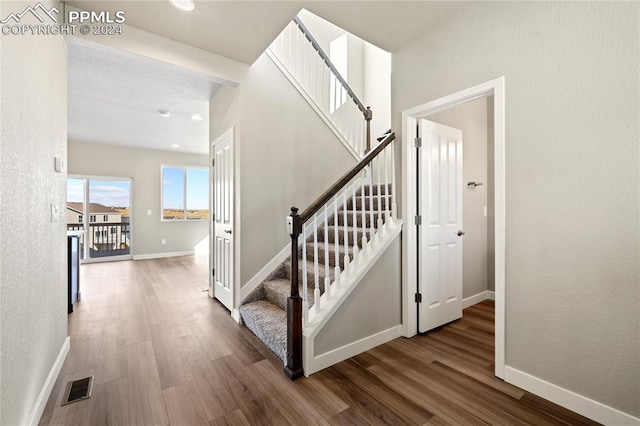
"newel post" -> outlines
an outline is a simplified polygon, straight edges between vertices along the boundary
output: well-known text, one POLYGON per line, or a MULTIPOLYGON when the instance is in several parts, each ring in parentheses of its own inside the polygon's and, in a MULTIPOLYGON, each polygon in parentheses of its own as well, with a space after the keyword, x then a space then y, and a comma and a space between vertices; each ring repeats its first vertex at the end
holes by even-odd
POLYGON ((366 108, 366 112, 364 113, 364 117, 366 121, 366 147, 365 154, 369 152, 371 149, 371 134, 370 123, 372 119, 373 115, 372 109, 368 105, 366 108))
POLYGON ((303 375, 302 360, 302 299, 299 294, 298 267, 298 237, 302 232, 302 225, 300 216, 298 214, 298 208, 292 206, 291 214, 287 219, 288 231, 291 237, 291 293, 287 305, 287 357, 284 372, 291 380, 295 380, 303 375))

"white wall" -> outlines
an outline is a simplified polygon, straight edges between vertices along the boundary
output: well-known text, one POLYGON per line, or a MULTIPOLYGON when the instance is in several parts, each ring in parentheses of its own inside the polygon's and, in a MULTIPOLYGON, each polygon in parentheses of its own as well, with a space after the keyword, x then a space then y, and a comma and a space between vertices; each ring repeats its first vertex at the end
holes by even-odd
POLYGON ((489 185, 487 178, 487 98, 481 98, 428 117, 432 121, 456 128, 463 131, 463 215, 462 228, 465 232, 463 243, 463 297, 467 298, 488 290, 489 286, 488 263, 492 261, 488 255, 488 244, 487 240, 488 222, 483 210, 487 205, 487 200, 489 185), (469 181, 482 182, 482 186, 474 188, 466 186, 469 181))
MULTIPOLYGON (((39 395, 65 342, 67 334, 67 287, 66 256, 67 244, 65 215, 66 175, 54 172, 54 156, 66 158, 67 92, 66 47, 61 36, 0 36, 0 94, 1 161, 0 244, 0 425, 28 424, 39 395), (59 219, 51 220, 51 204, 59 208, 59 219)), ((31 2, 4 2, 0 3, 0 17, 24 10, 31 2)), ((44 1, 45 7, 51 7, 53 3, 44 1)))
POLYGON ((364 101, 366 105, 369 105, 374 113, 371 123, 371 130, 372 138, 378 137, 391 128, 391 54, 369 43, 365 42, 363 47, 364 73, 364 101))
POLYGON ((133 201, 132 206, 132 249, 134 257, 167 253, 186 252, 193 252, 196 245, 202 240, 208 238, 209 228, 208 221, 161 221, 161 165, 192 166, 208 167, 208 155, 201 155, 123 147, 119 146, 69 141, 68 148, 68 174, 132 178, 133 201), (162 239, 166 239, 166 245, 161 244, 162 239), (147 209, 151 210, 151 216, 147 215, 147 209))
POLYGON ((389 329, 402 324, 401 311, 402 304, 401 295, 401 239, 399 235, 391 244, 379 260, 365 276, 362 280, 318 334, 314 342, 314 355, 318 356, 389 329))
POLYGON ((285 219, 290 213, 291 205, 304 209, 321 194, 356 162, 338 139, 269 58, 264 53, 251 67, 238 88, 222 87, 210 102, 210 134, 213 141, 231 126, 235 126, 236 155, 240 157, 240 167, 236 189, 236 202, 239 209, 241 258, 240 284, 244 285, 250 279, 290 242, 285 219))
POLYGON ((400 131, 401 111, 500 76, 505 76, 506 96, 506 365, 627 413, 640 417, 640 285, 639 169, 640 111, 640 3, 542 2, 482 2, 473 5, 394 52, 392 81, 394 130, 400 131))

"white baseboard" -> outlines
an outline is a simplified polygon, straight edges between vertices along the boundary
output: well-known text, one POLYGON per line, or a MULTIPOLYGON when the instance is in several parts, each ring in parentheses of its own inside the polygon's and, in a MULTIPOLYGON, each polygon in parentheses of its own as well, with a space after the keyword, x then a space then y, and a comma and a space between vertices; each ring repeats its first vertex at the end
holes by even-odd
POLYGON ((67 336, 49 373, 30 416, 28 425, 36 426, 39 422, 47 403, 54 385, 59 375, 70 349, 70 337, 67 336))
POLYGON ((164 258, 173 257, 178 257, 185 256, 194 255, 194 251, 181 251, 179 252, 174 252, 156 253, 137 255, 133 255, 133 260, 144 260, 164 258))
POLYGON ((238 324, 242 324, 242 322, 240 314, 238 309, 233 309, 231 312, 231 316, 238 324))
MULTIPOLYGON (((398 325, 393 327, 335 349, 323 354, 316 356, 310 358, 304 367, 304 373, 307 376, 335 364, 378 346, 396 338, 402 336, 402 325, 398 325)), ((309 339, 305 342, 312 342, 314 339, 309 339)), ((311 353, 313 353, 313 346, 311 349, 311 353)))
POLYGON ((551 383, 506 365, 505 370, 505 381, 521 388, 600 423, 607 425, 640 425, 640 419, 603 404, 551 383))
POLYGON ((463 310, 471 306, 481 302, 485 300, 495 300, 495 292, 487 290, 474 295, 463 299, 463 310))

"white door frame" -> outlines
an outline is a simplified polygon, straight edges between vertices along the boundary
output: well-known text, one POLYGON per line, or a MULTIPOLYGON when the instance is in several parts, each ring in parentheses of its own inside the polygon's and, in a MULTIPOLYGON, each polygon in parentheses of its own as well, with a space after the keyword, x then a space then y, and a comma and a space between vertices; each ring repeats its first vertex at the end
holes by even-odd
POLYGON ((234 244, 233 248, 234 254, 232 294, 233 308, 230 313, 234 319, 239 322, 240 318, 238 309, 239 305, 238 299, 240 292, 240 260, 241 252, 240 248, 241 234, 240 207, 240 194, 239 153, 236 147, 236 142, 235 127, 232 126, 209 144, 210 189, 210 209, 211 215, 209 223, 210 232, 209 281, 208 296, 215 299, 213 276, 212 271, 214 266, 215 244, 215 226, 213 216, 215 214, 214 201, 215 203, 213 185, 215 177, 213 169, 213 163, 214 153, 213 146, 225 138, 230 137, 233 160, 234 197, 234 207, 233 234, 234 244))
MULTIPOLYGON (((505 90, 505 77, 500 77, 495 79, 409 109, 402 113, 403 139, 403 148, 402 159, 404 172, 402 178, 403 215, 406 224, 410 224, 417 211, 415 195, 416 191, 415 177, 417 172, 416 151, 413 143, 417 120, 469 101, 493 95, 494 99, 494 180, 495 256, 495 376, 504 379, 505 365, 505 260, 506 256, 505 245, 505 90)), ((414 296, 417 291, 417 232, 415 226, 408 225, 404 228, 403 243, 403 299, 403 335, 408 338, 417 334, 417 319, 414 296)))

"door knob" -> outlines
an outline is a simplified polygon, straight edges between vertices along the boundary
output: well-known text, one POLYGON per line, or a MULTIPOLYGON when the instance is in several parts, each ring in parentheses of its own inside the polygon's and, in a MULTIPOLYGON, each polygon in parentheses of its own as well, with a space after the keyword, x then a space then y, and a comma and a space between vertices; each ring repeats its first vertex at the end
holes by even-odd
POLYGON ((224 232, 228 234, 232 234, 232 230, 225 230, 224 232))
POLYGON ((457 233, 458 236, 462 236, 465 235, 465 232, 461 230, 458 230, 457 233))

